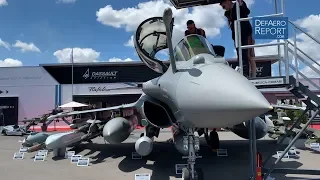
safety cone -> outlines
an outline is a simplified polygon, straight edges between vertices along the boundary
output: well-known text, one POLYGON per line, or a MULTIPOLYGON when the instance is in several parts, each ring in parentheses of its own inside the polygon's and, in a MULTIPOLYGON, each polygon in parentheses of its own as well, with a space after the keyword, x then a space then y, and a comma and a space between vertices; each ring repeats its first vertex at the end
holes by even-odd
POLYGON ((263 180, 262 169, 262 157, 260 153, 257 153, 257 161, 256 176, 256 180, 263 180))

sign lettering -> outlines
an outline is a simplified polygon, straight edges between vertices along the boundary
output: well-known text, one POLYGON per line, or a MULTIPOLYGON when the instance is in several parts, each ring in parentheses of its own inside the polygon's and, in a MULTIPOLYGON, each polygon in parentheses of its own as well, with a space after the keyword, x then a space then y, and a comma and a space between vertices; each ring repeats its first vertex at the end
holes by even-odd
POLYGON ((89 87, 88 86, 89 92, 103 92, 108 91, 110 90, 105 87, 89 87))
POLYGON ((288 39, 288 17, 261 17, 257 18, 253 18, 253 33, 254 39, 288 39))
POLYGON ((0 109, 14 109, 16 107, 14 106, 8 106, 4 105, 6 106, 0 106, 0 109))
POLYGON ((83 75, 83 78, 86 79, 116 79, 118 71, 110 71, 102 72, 104 71, 94 72, 90 72, 90 68, 89 67, 83 75))
MULTIPOLYGON (((261 65, 263 66, 257 66, 256 69, 256 75, 257 77, 261 77, 270 76, 268 72, 267 68, 264 68, 264 64, 261 65)), ((237 64, 233 63, 228 63, 230 64, 228 65, 234 69, 236 68, 237 64)))
POLYGON ((0 77, 0 80, 37 80, 43 78, 40 76, 26 76, 22 77, 0 77))
POLYGON ((272 78, 268 79, 260 79, 250 80, 253 84, 257 86, 262 85, 279 85, 284 84, 284 79, 282 78, 272 78))

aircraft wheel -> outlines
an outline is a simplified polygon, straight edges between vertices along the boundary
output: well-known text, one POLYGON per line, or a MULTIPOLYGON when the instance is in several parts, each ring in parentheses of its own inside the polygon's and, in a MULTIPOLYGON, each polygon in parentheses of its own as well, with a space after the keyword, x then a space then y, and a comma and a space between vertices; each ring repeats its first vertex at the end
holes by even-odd
POLYGON ((212 149, 219 149, 220 143, 219 139, 219 135, 218 135, 217 131, 211 131, 209 137, 210 141, 210 145, 212 149))
POLYGON ((190 180, 190 174, 188 169, 187 168, 183 168, 182 171, 182 180, 190 180))

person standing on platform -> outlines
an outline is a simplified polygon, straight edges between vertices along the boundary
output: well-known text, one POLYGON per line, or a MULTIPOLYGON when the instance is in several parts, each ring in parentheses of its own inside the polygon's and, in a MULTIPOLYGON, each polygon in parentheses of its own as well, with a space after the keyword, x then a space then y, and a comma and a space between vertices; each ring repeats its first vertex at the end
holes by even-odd
MULTIPOLYGON (((252 48, 250 49, 242 49, 243 71, 244 76, 249 77, 250 77, 250 68, 251 70, 251 77, 255 77, 256 75, 256 64, 253 57, 254 57, 254 49, 252 48)), ((232 32, 232 38, 235 42, 235 34, 234 23, 236 19, 237 21, 237 13, 236 4, 231 1, 233 0, 220 0, 220 4, 225 11, 225 16, 227 17, 229 24, 229 26, 232 32)), ((254 41, 252 37, 252 27, 249 21, 242 21, 241 23, 240 21, 241 27, 241 44, 242 46, 249 45, 253 45, 254 41)), ((250 11, 247 6, 245 2, 242 0, 238 0, 240 7, 240 18, 247 18, 250 13, 250 11)), ((239 61, 239 53, 238 48, 236 48, 238 59, 239 61)))

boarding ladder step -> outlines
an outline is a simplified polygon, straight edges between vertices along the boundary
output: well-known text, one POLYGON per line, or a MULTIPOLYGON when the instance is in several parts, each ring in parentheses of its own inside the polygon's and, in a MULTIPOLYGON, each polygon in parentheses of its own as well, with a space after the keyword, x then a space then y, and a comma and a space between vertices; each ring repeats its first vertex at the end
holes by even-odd
POLYGON ((291 86, 293 86, 292 90, 289 91, 296 96, 298 98, 304 98, 302 101, 306 104, 310 106, 312 108, 319 108, 320 102, 320 97, 319 97, 306 86, 299 82, 298 87, 297 85, 297 80, 292 76, 289 77, 289 82, 291 86))

